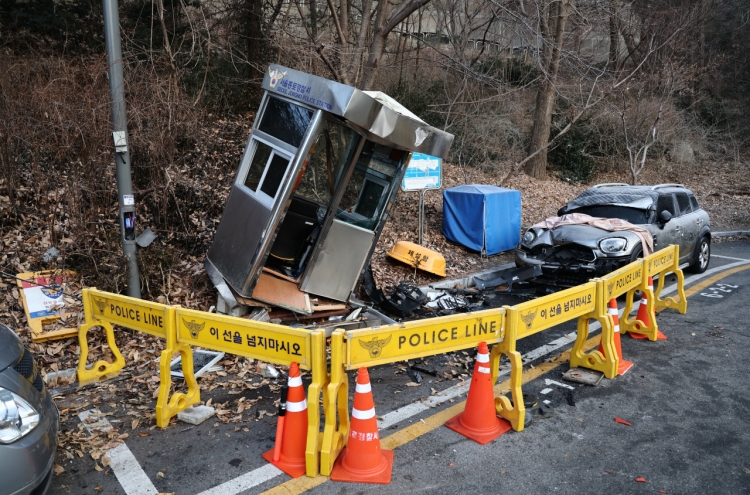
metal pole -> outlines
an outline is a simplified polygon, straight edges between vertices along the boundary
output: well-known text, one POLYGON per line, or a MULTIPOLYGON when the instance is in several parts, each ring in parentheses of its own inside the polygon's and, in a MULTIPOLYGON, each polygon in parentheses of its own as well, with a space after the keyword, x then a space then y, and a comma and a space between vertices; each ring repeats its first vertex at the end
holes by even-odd
POLYGON ((106 48, 109 66, 109 82, 112 107, 113 136, 115 148, 116 174, 118 191, 119 215, 123 248, 123 254, 127 260, 127 294, 132 297, 141 298, 138 264, 137 265, 134 197, 132 190, 130 159, 127 138, 126 105, 125 107, 123 72, 119 19, 117 0, 103 0, 103 12, 106 48))

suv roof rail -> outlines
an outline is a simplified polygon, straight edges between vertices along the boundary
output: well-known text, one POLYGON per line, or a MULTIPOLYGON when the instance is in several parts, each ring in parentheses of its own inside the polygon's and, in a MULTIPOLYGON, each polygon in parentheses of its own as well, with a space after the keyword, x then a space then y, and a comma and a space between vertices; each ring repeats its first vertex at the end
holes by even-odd
POLYGON ((615 186, 629 186, 629 184, 625 183, 601 183, 603 184, 598 184, 591 187, 593 188, 610 187, 615 186))
POLYGON ((652 186, 652 190, 655 190, 661 188, 674 187, 685 188, 685 186, 681 184, 675 183, 663 183, 665 184, 660 184, 652 186))

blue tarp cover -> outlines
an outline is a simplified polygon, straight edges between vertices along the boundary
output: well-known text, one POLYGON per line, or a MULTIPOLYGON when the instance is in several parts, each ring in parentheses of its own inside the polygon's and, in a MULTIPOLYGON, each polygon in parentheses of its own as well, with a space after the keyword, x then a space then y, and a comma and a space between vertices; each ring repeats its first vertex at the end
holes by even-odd
POLYGON ((443 191, 444 204, 442 233, 448 239, 480 252, 484 250, 488 256, 504 251, 514 249, 520 240, 521 216, 521 191, 492 186, 475 184, 455 187, 443 191))

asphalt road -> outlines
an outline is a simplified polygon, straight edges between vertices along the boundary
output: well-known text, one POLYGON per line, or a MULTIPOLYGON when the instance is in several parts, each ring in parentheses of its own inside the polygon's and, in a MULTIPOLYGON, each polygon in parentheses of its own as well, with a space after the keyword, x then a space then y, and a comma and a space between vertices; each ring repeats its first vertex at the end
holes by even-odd
MULTIPOLYGON (((537 357, 524 365, 524 392, 536 394, 554 407, 554 417, 536 420, 522 432, 510 431, 484 447, 442 426, 447 410, 466 398, 462 394, 435 406, 437 396, 455 391, 460 381, 434 378, 426 374, 421 386, 407 386, 412 380, 395 365, 371 369, 372 387, 384 446, 396 446, 391 485, 372 485, 330 482, 323 477, 291 479, 263 461, 260 455, 273 446, 276 417, 247 423, 226 425, 210 420, 194 428, 179 422, 162 431, 144 426, 131 433, 124 443, 136 461, 118 478, 110 467, 98 472, 90 456, 60 462, 67 471, 54 479, 51 494, 139 493, 222 494, 275 492, 288 494, 299 493, 383 494, 396 493, 671 493, 750 494, 750 390, 745 373, 750 352, 750 297, 750 242, 712 245, 713 257, 706 276, 688 279, 689 305, 686 316, 670 310, 659 313, 657 321, 669 340, 652 342, 622 337, 623 354, 636 365, 625 375, 590 386, 571 384, 559 378, 569 368, 564 359, 573 342, 563 336, 576 332, 572 322, 519 341, 520 353, 537 357), (631 423, 631 427, 615 422, 616 416, 631 423)), ((97 405, 116 426, 131 422, 122 415, 116 399, 97 405)), ((449 370, 442 355, 418 364, 439 374, 449 370)), ((216 402, 240 397, 216 393, 202 395, 216 402)), ((63 429, 77 429, 80 421, 74 416, 64 423, 63 429)))

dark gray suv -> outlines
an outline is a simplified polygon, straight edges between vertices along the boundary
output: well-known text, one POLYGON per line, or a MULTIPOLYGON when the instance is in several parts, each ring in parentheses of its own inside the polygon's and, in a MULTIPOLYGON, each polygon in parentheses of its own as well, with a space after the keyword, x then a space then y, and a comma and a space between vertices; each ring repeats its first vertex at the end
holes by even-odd
MULTIPOLYGON (((653 237, 655 251, 672 244, 680 247, 680 264, 689 263, 688 271, 702 273, 707 269, 710 259, 711 234, 709 216, 700 206, 692 191, 679 184, 663 184, 652 186, 632 186, 625 184, 599 184, 587 190, 558 211, 558 215, 580 213, 595 217, 621 219, 648 230, 653 237)), ((607 231, 591 225, 563 225, 551 230, 534 226, 527 230, 516 250, 516 262, 517 266, 541 265, 543 274, 541 280, 560 286, 572 286, 586 281, 593 277, 604 275, 642 256, 643 250, 640 238, 632 231, 607 231)))
POLYGON ((54 456, 57 446, 57 435, 59 427, 59 413, 50 396, 34 360, 17 335, 9 328, 0 323, 0 495, 40 495, 46 493, 51 483, 54 465, 54 456))

